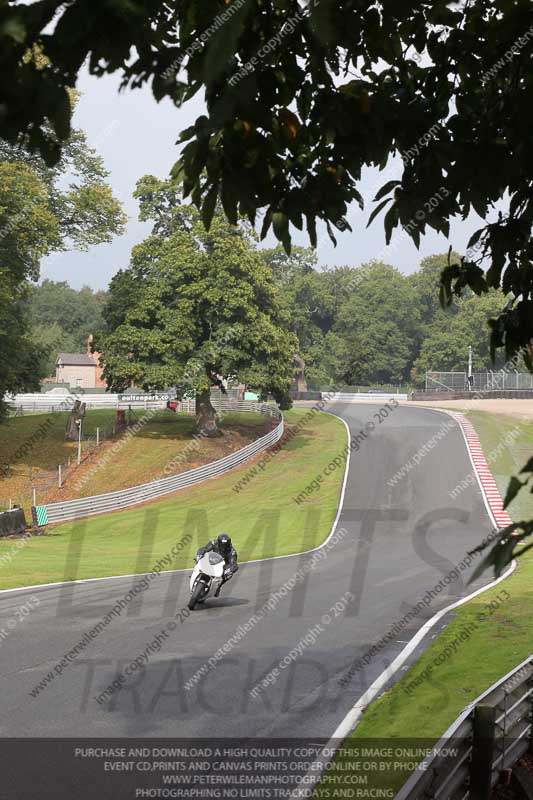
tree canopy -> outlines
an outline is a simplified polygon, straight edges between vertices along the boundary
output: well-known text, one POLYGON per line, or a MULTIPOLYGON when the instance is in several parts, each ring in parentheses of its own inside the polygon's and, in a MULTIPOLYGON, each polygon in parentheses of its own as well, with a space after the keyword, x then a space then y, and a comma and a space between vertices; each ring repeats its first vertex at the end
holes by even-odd
MULTIPOLYGON (((36 389, 40 378, 49 374, 57 351, 72 341, 64 335, 67 327, 74 331, 82 322, 72 308, 73 292, 66 287, 63 297, 56 302, 51 314, 41 314, 28 298, 32 295, 32 284, 38 280, 41 259, 55 252, 73 248, 82 249, 107 241, 124 230, 126 218, 120 203, 113 195, 102 160, 87 144, 83 132, 75 130, 64 146, 60 158, 53 167, 47 166, 40 155, 30 150, 28 136, 21 134, 12 143, 0 138, 0 331, 0 419, 6 411, 2 399, 5 393, 36 389), (70 326, 63 326, 63 318, 70 315, 70 326), (38 315, 32 320, 32 308, 38 315), (58 322, 60 330, 51 325, 58 322)), ((46 286, 36 292, 45 303, 46 286)), ((79 335, 74 337, 78 348, 82 345, 79 335)))
POLYGON ((496 318, 505 305, 506 300, 501 291, 494 290, 488 294, 478 297, 474 295, 458 299, 453 314, 437 310, 432 323, 427 326, 419 355, 414 365, 417 375, 423 376, 425 372, 437 369, 444 371, 465 371, 465 354, 471 344, 473 356, 472 362, 474 371, 485 371, 489 368, 496 369, 504 364, 495 364, 491 362, 490 351, 487 333, 487 327, 490 320, 496 318))
POLYGON ((58 243, 58 228, 56 216, 49 209, 47 187, 35 172, 22 164, 0 163, 0 396, 0 418, 5 414, 3 398, 7 390, 12 392, 38 389, 39 369, 41 354, 40 345, 32 342, 28 332, 26 300, 29 289, 29 280, 37 278, 40 258, 50 252, 58 243))
POLYGON ((365 164, 384 168, 391 157, 401 157, 402 171, 398 180, 388 181, 375 198, 388 207, 385 219, 387 240, 399 225, 417 242, 428 226, 447 235, 451 216, 477 211, 486 222, 471 241, 481 247, 472 257, 449 266, 442 300, 467 285, 477 292, 502 285, 516 297, 493 330, 493 346, 505 346, 508 355, 531 340, 531 206, 529 191, 532 163, 528 145, 533 81, 529 68, 533 49, 533 11, 529 0, 477 0, 455 5, 448 0, 319 2, 308 5, 294 0, 217 2, 194 0, 177 3, 137 0, 127 3, 40 0, 27 6, 8 1, 0 10, 1 67, 13 79, 3 82, 0 92, 2 134, 12 142, 23 132, 51 164, 59 158, 62 140, 69 138, 71 109, 69 93, 84 62, 92 74, 121 71, 124 85, 134 88, 150 82, 156 100, 167 96, 179 105, 203 90, 208 111, 180 136, 186 144, 176 169, 208 224, 218 196, 232 224, 241 213, 255 221, 258 209, 263 212, 263 235, 271 228, 288 249, 291 227, 306 228, 315 243, 317 221, 346 231, 346 211, 351 201, 363 202, 357 187, 365 164), (510 211, 488 222, 488 211, 507 191, 510 211), (491 269, 484 276, 478 265, 484 256, 491 269))
POLYGON ((26 137, 21 136, 14 144, 0 138, 0 163, 31 171, 39 178, 46 190, 49 212, 53 214, 57 224, 56 239, 53 247, 54 251, 73 249, 86 250, 91 246, 107 242, 124 231, 127 218, 118 199, 114 197, 111 187, 107 181, 109 175, 100 156, 87 144, 84 132, 78 129, 74 129, 69 140, 64 144, 59 161, 52 167, 47 166, 40 156, 28 150, 26 137))
POLYGON ((342 377, 347 384, 361 383, 367 385, 373 382, 384 383, 398 383, 405 379, 408 368, 413 359, 413 349, 419 318, 416 296, 409 282, 393 267, 376 261, 359 268, 356 289, 341 309, 335 330, 341 339, 345 373, 342 377))
POLYGON ((448 262, 446 253, 423 258, 418 270, 406 276, 390 265, 375 261, 356 267, 345 266, 316 269, 314 250, 296 247, 288 257, 279 245, 273 249, 259 250, 261 256, 273 270, 274 278, 281 288, 290 310, 291 330, 298 336, 299 352, 306 364, 305 374, 310 388, 319 389, 328 386, 365 386, 410 383, 420 387, 424 385, 426 371, 440 370, 467 371, 468 347, 472 344, 475 370, 484 371, 494 368, 490 355, 487 333, 489 320, 496 318, 507 300, 499 290, 479 297, 469 291, 464 298, 455 298, 450 307, 442 311, 438 301, 438 286, 441 272, 448 262))
POLYGON ((219 212, 215 215, 210 232, 206 232, 199 214, 194 208, 172 201, 180 192, 170 183, 144 178, 139 182, 138 196, 141 202, 141 214, 155 223, 152 235, 133 249, 130 267, 117 273, 110 283, 109 301, 104 313, 109 331, 98 336, 95 344, 105 357, 104 375, 112 389, 120 391, 133 383, 149 390, 176 388, 178 395, 195 390, 201 427, 214 418, 209 403, 210 388, 231 378, 240 380, 264 395, 271 393, 283 407, 289 406, 288 395, 293 369, 293 357, 297 350, 297 339, 289 330, 289 315, 280 290, 272 279, 272 272, 256 250, 255 245, 245 228, 230 225, 219 212), (159 205, 164 193, 167 197, 164 215, 159 205))
POLYGON ((26 310, 31 340, 37 345, 41 346, 43 351, 40 375, 48 377, 54 374, 56 360, 58 352, 86 352, 88 335, 105 327, 102 312, 107 296, 105 291, 93 291, 88 285, 78 290, 71 288, 66 281, 54 281, 47 279, 38 284, 31 286, 28 295, 26 310))

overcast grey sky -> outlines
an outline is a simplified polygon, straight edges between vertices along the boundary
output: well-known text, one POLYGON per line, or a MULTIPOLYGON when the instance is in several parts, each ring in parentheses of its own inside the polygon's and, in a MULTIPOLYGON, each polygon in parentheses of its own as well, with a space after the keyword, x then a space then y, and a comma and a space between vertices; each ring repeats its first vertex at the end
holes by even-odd
MULTIPOLYGON (((90 144, 101 154, 110 173, 109 180, 115 193, 122 201, 129 218, 127 232, 109 244, 93 247, 87 253, 72 252, 54 255, 42 263, 41 277, 68 281, 75 289, 87 284, 95 289, 106 288, 111 277, 120 269, 128 266, 131 249, 148 234, 150 225, 139 222, 137 203, 131 198, 137 179, 145 174, 150 173, 162 178, 166 176, 178 156, 177 140, 181 130, 190 125, 203 110, 202 99, 195 99, 179 110, 166 100, 156 104, 149 88, 118 93, 119 77, 94 78, 84 73, 77 86, 83 92, 75 114, 75 125, 86 132, 90 144)), ((449 242, 442 236, 431 232, 422 240, 419 252, 409 240, 398 240, 398 229, 388 249, 384 249, 383 216, 379 216, 368 230, 365 225, 372 208, 371 198, 383 183, 397 176, 388 169, 385 174, 375 170, 367 170, 359 187, 367 208, 361 213, 357 207, 352 207, 349 218, 354 232, 337 233, 338 247, 333 247, 326 234, 319 237, 318 256, 320 266, 343 265, 357 266, 373 258, 387 261, 406 273, 415 271, 424 255, 447 251, 450 242, 458 252, 464 252, 468 240, 480 221, 476 214, 464 222, 459 219, 452 222, 449 242)), ((296 231, 294 240, 297 244, 308 245, 306 236, 296 231)), ((276 243, 273 237, 265 241, 270 246, 276 243)))

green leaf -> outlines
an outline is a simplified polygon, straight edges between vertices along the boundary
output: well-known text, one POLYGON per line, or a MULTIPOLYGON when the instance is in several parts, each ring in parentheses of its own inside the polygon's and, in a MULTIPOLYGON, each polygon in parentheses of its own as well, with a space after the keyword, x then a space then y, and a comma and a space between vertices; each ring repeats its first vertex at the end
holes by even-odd
POLYGON ((185 177, 185 169, 183 164, 181 160, 175 162, 175 163, 171 169, 171 176, 176 182, 181 184, 185 177))
POLYGON ((383 185, 374 198, 374 202, 378 201, 387 194, 394 188, 399 185, 401 185, 401 181, 397 180, 392 180, 383 185))
POLYGON ((368 228, 379 213, 393 198, 392 197, 386 199, 379 204, 372 212, 367 223, 366 227, 368 228))
POLYGON ((483 229, 480 229, 474 233, 469 240, 467 245, 467 249, 469 249, 475 245, 476 245, 480 238, 482 233, 483 233, 483 229))
POLYGON ((218 185, 214 184, 208 191, 204 199, 202 209, 202 220, 207 231, 209 231, 213 217, 215 211, 218 193, 218 185))
POLYGON ((238 219, 237 211, 238 197, 234 181, 231 176, 225 176, 225 177, 222 183, 221 194, 221 201, 226 215, 231 224, 237 225, 238 219))
POLYGON ((261 231, 260 236, 261 240, 265 239, 271 226, 272 222, 272 212, 271 208, 268 208, 265 214, 261 231))
POLYGON ((337 246, 337 241, 333 233, 333 231, 330 223, 329 220, 326 220, 326 226, 329 237, 335 247, 337 246))
POLYGON ((283 212, 277 211, 272 214, 273 231, 276 237, 283 245, 287 253, 290 254, 291 246, 291 238, 289 232, 289 217, 283 212))
POLYGON ((69 96, 66 90, 59 90, 56 98, 53 121, 53 127, 59 139, 64 140, 69 137, 71 130, 71 126, 72 108, 69 96))
MULTIPOLYGON (((236 52, 238 40, 243 30, 245 22, 254 4, 252 0, 244 0, 236 12, 229 17, 207 41, 207 46, 203 72, 206 85, 211 85, 219 79, 221 73, 226 72, 230 60, 236 52)), ((226 9, 226 13, 231 13, 231 3, 226 9)))
POLYGON ((453 297, 448 285, 441 284, 439 290, 439 299, 440 305, 443 309, 449 307, 452 301, 453 297))
POLYGON ((26 27, 22 19, 16 16, 12 16, 3 23, 0 28, 0 36, 8 36, 18 43, 20 44, 24 42, 27 34, 26 27))
POLYGON ((310 240, 312 247, 316 248, 317 244, 317 238, 316 221, 315 217, 311 216, 312 215, 307 215, 307 229, 310 240))
POLYGON ((397 225, 399 217, 399 212, 398 208, 395 203, 389 210, 385 216, 384 223, 385 230, 386 236, 386 242, 387 246, 390 243, 393 229, 397 225))

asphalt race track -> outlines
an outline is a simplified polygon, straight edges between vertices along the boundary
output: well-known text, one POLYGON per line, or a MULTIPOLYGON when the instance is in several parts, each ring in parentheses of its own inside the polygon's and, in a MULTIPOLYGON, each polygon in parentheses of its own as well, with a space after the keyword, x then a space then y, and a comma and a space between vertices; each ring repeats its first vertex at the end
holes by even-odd
MULTIPOLYGON (((2 737, 255 737, 330 736, 358 698, 383 671, 426 620, 444 607, 474 590, 459 579, 439 594, 423 612, 377 652, 364 670, 355 670, 344 686, 338 685, 353 663, 391 630, 492 528, 477 481, 453 501, 448 493, 473 470, 461 431, 457 424, 395 487, 386 483, 450 418, 432 410, 400 406, 375 428, 352 454, 342 512, 337 527, 343 537, 309 573, 306 582, 297 585, 188 691, 184 684, 311 556, 296 556, 243 565, 235 579, 224 588, 221 597, 182 621, 145 668, 107 701, 100 703, 95 699, 146 646, 188 601, 188 571, 160 576, 141 597, 140 603, 114 620, 87 648, 34 698, 28 693, 131 586, 133 578, 89 582, 64 589, 53 587, 0 594, 0 629, 13 616, 14 610, 34 594, 40 600, 38 607, 0 643, 1 705, 0 724, 2 737), (277 665, 279 675, 253 698, 249 691, 277 665), (352 596, 345 611, 335 618, 334 607, 348 591, 352 596), (296 659, 278 665, 307 637, 296 659)), ((383 403, 334 406, 355 436, 378 413, 383 403)), ((319 507, 320 491, 306 501, 315 510, 319 507)))

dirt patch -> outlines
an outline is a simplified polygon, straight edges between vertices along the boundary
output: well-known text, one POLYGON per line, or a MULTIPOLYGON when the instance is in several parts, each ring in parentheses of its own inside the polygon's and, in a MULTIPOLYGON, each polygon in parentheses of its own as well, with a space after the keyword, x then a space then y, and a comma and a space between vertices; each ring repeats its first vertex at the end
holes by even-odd
POLYGON ((475 411, 486 411, 486 412, 522 418, 528 421, 533 421, 533 399, 502 399, 495 399, 459 400, 439 401, 400 401, 401 405, 434 408, 443 408, 462 412, 475 411))
MULTIPOLYGON (((145 483, 172 475, 191 470, 222 458, 243 448, 254 439, 249 428, 243 427, 242 430, 233 428, 224 430, 224 435, 216 439, 202 440, 199 449, 190 453, 185 460, 170 473, 164 471, 165 463, 160 464, 158 468, 150 468, 139 483, 145 483)), ((102 445, 97 454, 81 464, 68 482, 60 489, 56 487, 50 490, 47 494, 44 502, 49 503, 69 500, 89 496, 94 493, 101 493, 100 489, 96 492, 92 492, 90 479, 98 468, 99 461, 103 461, 106 452, 117 443, 109 442, 102 445), (79 485, 83 485, 80 492, 79 485)), ((108 491, 130 488, 131 482, 117 480, 108 491)))

